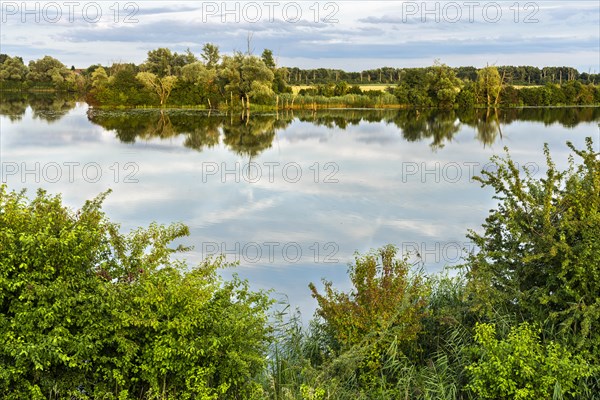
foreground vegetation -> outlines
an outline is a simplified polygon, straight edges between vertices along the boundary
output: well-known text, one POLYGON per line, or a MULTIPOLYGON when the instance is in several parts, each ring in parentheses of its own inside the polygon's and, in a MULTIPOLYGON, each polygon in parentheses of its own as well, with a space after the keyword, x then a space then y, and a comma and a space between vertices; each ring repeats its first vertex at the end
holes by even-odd
POLYGON ((493 174, 484 171, 479 182, 494 189, 499 203, 479 230, 468 235, 479 247, 456 273, 426 275, 390 246, 361 255, 348 268, 353 290, 342 293, 329 282, 309 287, 318 304, 317 314, 306 329, 295 312, 276 306, 266 292, 250 290, 245 280, 221 281, 216 271, 224 266, 220 259, 208 260, 193 268, 169 256, 185 247, 169 248, 170 242, 189 233, 185 225, 154 225, 125 234, 100 211, 106 192, 76 211, 66 208, 59 197, 40 191, 31 201, 22 193, 0 186, 0 338, 0 393, 4 399, 389 399, 597 399, 600 392, 600 269, 600 159, 589 138, 586 149, 573 151, 569 170, 557 171, 546 147, 548 169, 544 178, 538 180, 518 168, 510 158, 493 158, 498 170, 493 174))
POLYGON ((277 66, 271 50, 265 49, 260 57, 247 53, 236 52, 232 55, 221 55, 217 46, 206 43, 199 58, 190 51, 180 54, 163 47, 149 52, 146 61, 140 65, 119 63, 108 66, 94 65, 82 70, 68 69, 58 60, 49 56, 30 62, 27 67, 21 58, 0 54, 0 83, 2 91, 39 90, 57 90, 78 92, 85 95, 88 102, 94 106, 117 107, 199 107, 211 109, 303 109, 342 108, 453 108, 586 105, 600 105, 600 90, 598 74, 581 73, 570 67, 549 67, 541 69, 533 67, 489 66, 479 69, 471 67, 451 68, 439 62, 428 68, 384 68, 356 73, 325 69, 305 70, 277 66), (304 84, 301 89, 293 90, 292 85, 304 84))

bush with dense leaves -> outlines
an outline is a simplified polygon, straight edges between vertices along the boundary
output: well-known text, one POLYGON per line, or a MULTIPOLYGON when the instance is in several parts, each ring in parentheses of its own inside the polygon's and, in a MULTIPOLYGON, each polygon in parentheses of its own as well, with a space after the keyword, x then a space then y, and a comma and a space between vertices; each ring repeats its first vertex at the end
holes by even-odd
POLYGON ((475 339, 477 343, 478 361, 467 367, 471 378, 468 388, 474 392, 477 398, 496 399, 535 400, 577 395, 577 381, 590 375, 589 367, 581 355, 574 355, 558 343, 551 341, 543 345, 539 339, 541 330, 536 330, 527 322, 511 328, 507 338, 499 340, 496 336, 496 327, 492 324, 477 324, 475 328, 475 339))
POLYGON ((3 185, 0 189, 0 336, 3 341, 0 351, 0 396, 6 399, 85 398, 128 399, 247 398, 257 394, 257 384, 252 380, 263 369, 270 330, 267 323, 267 311, 270 301, 265 293, 249 291, 246 283, 237 279, 223 283, 216 274, 221 260, 207 261, 198 267, 188 268, 185 263, 170 260, 171 253, 185 248, 169 249, 170 242, 187 234, 189 230, 184 225, 161 226, 154 224, 126 235, 119 233, 118 226, 107 219, 100 208, 106 194, 86 203, 81 210, 75 212, 64 206, 59 196, 50 196, 41 190, 33 200, 28 200, 23 193, 10 192, 3 185))

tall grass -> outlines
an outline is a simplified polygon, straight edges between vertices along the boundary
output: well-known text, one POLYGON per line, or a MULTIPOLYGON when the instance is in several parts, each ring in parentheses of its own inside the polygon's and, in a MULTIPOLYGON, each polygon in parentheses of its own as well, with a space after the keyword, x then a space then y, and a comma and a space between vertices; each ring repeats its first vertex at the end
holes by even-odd
MULTIPOLYGON (((324 323, 318 319, 313 319, 307 327, 302 325, 300 313, 283 301, 276 313, 274 338, 269 365, 262 379, 264 389, 270 399, 338 399, 435 399, 452 400, 468 398, 463 389, 466 379, 463 368, 470 362, 465 349, 473 343, 470 331, 462 325, 460 315, 457 321, 443 326, 444 333, 433 345, 429 336, 423 335, 409 348, 395 336, 392 328, 370 335, 358 344, 346 349, 341 348, 327 332, 324 323), (379 375, 374 383, 365 385, 358 367, 368 359, 373 349, 384 344, 379 375), (425 356, 421 355, 425 351, 431 352, 425 356)), ((463 287, 461 278, 431 278, 432 289, 429 304, 437 309, 431 316, 441 321, 446 314, 461 308, 459 301, 463 287)))
POLYGON ((399 105, 396 96, 386 92, 381 92, 376 96, 347 94, 343 96, 328 97, 317 95, 314 96, 310 95, 297 96, 289 94, 285 94, 279 95, 278 102, 278 108, 289 109, 316 109, 339 108, 375 108, 398 107, 399 105))

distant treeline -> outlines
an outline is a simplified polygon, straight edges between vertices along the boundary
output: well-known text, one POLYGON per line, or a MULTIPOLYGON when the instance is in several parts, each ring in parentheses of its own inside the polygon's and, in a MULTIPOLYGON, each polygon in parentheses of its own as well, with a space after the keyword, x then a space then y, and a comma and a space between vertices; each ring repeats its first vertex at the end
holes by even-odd
MULTIPOLYGON (((343 81, 353 84, 363 85, 368 84, 387 84, 392 85, 401 83, 404 77, 412 72, 424 68, 398 68, 386 67, 356 72, 349 72, 338 69, 319 68, 315 69, 302 69, 293 67, 288 69, 287 81, 295 85, 305 85, 320 84, 343 81)), ((521 86, 528 85, 543 85, 547 83, 561 83, 574 80, 587 84, 591 83, 596 84, 600 83, 600 74, 581 72, 574 68, 565 66, 559 67, 548 67, 540 68, 532 66, 498 66, 499 74, 506 74, 508 84, 521 86)), ((475 81, 477 77, 478 68, 470 66, 452 68, 459 79, 475 81)))
POLYGON ((116 107, 148 106, 153 107, 195 107, 215 109, 248 108, 307 109, 350 107, 356 108, 421 107, 449 108, 582 105, 600 105, 600 90, 598 74, 582 73, 571 67, 502 67, 490 66, 479 69, 472 67, 453 68, 438 62, 427 68, 385 68, 353 73, 330 69, 301 70, 297 68, 278 67, 271 50, 265 49, 260 56, 237 52, 232 55, 221 55, 217 45, 205 44, 199 58, 190 51, 180 54, 163 47, 149 52, 146 61, 138 66, 132 63, 116 63, 110 66, 93 65, 85 69, 68 68, 58 60, 49 56, 24 64, 22 58, 0 54, 0 84, 2 90, 53 91, 69 91, 84 94, 88 103, 99 106, 116 107), (305 85, 296 93, 291 86, 305 85), (368 84, 381 84, 370 89, 368 84))

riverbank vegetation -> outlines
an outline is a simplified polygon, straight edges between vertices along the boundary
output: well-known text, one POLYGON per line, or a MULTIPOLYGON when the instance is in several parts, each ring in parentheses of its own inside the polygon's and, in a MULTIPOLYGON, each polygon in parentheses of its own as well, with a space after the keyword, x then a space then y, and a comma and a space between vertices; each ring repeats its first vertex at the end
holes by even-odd
POLYGON ((495 191, 498 203, 478 230, 467 233, 479 250, 469 254, 460 268, 437 274, 427 274, 391 245, 357 256, 348 268, 352 289, 342 292, 329 282, 314 283, 306 290, 318 303, 316 316, 304 327, 297 312, 273 301, 267 292, 250 290, 247 282, 234 278, 227 282, 218 277, 218 269, 225 266, 221 259, 210 259, 195 267, 170 258, 176 252, 188 250, 183 245, 172 247, 173 240, 183 243, 188 231, 184 225, 154 225, 125 234, 100 209, 107 192, 73 210, 63 205, 61 198, 40 190, 33 199, 0 186, 0 350, 0 392, 5 399, 432 399, 597 399, 600 392, 600 270, 600 158, 590 138, 584 150, 573 147, 568 170, 557 170, 546 146, 547 169, 543 178, 536 179, 506 156, 493 158, 494 173, 483 171, 477 181, 495 191))
POLYGON ((457 108, 584 105, 600 105, 600 78, 598 74, 582 73, 571 67, 537 67, 489 66, 478 69, 471 67, 452 68, 437 61, 429 68, 383 68, 355 73, 332 69, 305 70, 278 66, 271 50, 265 49, 260 56, 236 51, 233 55, 222 55, 215 44, 205 44, 199 58, 189 50, 181 54, 163 47, 149 52, 143 64, 117 63, 109 66, 93 65, 85 69, 69 69, 58 60, 49 56, 25 64, 19 56, 0 55, 0 82, 3 91, 68 91, 82 93, 91 105, 109 107, 198 107, 223 110, 234 109, 272 110, 279 109, 368 108, 457 108), (293 90, 293 85, 304 85, 299 89, 293 90))

